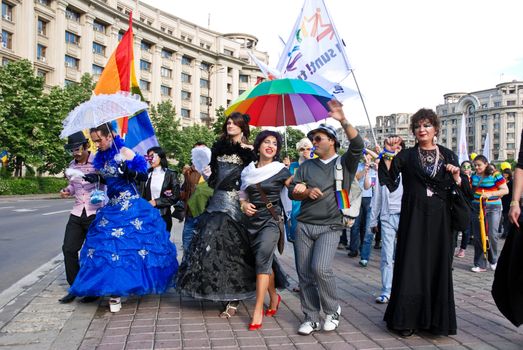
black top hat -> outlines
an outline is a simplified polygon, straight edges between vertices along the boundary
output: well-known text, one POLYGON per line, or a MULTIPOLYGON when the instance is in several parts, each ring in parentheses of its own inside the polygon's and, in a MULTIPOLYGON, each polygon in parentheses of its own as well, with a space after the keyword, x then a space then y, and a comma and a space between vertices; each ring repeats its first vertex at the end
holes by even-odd
POLYGON ((88 142, 83 133, 83 132, 80 131, 68 136, 68 143, 63 147, 68 150, 74 149, 88 142))

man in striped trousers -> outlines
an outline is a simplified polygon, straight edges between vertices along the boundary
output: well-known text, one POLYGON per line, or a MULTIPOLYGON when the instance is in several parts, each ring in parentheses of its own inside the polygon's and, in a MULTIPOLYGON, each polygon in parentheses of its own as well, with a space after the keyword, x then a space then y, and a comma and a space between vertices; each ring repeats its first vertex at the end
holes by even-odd
MULTIPOLYGON (((307 136, 312 142, 318 157, 304 162, 298 169, 289 190, 289 198, 302 201, 301 211, 297 218, 296 236, 294 245, 300 289, 300 300, 305 317, 304 322, 299 326, 298 334, 308 335, 320 329, 320 313, 322 309, 325 315, 323 331, 334 331, 338 326, 341 313, 341 307, 338 303, 335 278, 332 268, 332 264, 343 227, 343 218, 336 201, 335 184, 335 167, 339 143, 335 128, 321 123, 319 127, 309 132, 307 136)), ((341 162, 343 169, 343 188, 349 189, 355 174, 359 160, 362 154, 364 143, 357 131, 346 119, 341 104, 335 100, 328 102, 330 109, 329 116, 340 122, 350 141, 350 146, 346 153, 341 156, 341 162)))

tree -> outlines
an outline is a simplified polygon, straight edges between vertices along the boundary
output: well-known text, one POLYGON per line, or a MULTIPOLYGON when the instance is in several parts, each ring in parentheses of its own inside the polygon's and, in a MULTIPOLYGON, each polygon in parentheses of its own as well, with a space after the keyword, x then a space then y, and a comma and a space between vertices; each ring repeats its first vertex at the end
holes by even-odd
POLYGON ((165 151, 169 158, 171 158, 175 155, 178 146, 177 139, 181 125, 179 119, 176 118, 176 112, 174 106, 170 100, 166 100, 150 108, 150 115, 151 121, 156 133, 156 136, 160 145, 165 151))
MULTIPOLYGON (((301 139, 305 137, 305 134, 300 130, 296 128, 288 127, 286 128, 287 134, 287 139, 288 155, 290 159, 295 161, 299 159, 299 154, 295 146, 301 139)), ((283 145, 281 153, 283 159, 285 155, 285 146, 283 145)), ((285 145, 285 130, 281 133, 283 142, 285 145)))

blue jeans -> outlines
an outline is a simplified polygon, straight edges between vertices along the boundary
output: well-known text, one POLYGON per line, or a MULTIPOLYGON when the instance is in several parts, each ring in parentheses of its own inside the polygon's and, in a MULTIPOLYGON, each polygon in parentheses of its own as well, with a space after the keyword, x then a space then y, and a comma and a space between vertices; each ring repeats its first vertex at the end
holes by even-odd
MULTIPOLYGON (((498 242, 500 235, 498 230, 501 217, 501 205, 487 205, 485 212, 486 221, 488 225, 488 238, 490 247, 487 253, 489 264, 496 264, 498 257, 498 242)), ((482 268, 486 268, 486 261, 482 248, 479 224, 479 220, 475 220, 473 228, 474 228, 474 266, 482 268)), ((473 217, 479 217, 479 206, 475 204, 473 206, 473 217)))
POLYGON ((188 251, 191 241, 194 235, 195 229, 198 222, 198 217, 195 218, 193 217, 186 216, 182 233, 182 242, 184 253, 188 251))
POLYGON ((352 252, 357 252, 360 248, 360 244, 361 240, 360 235, 360 226, 364 228, 365 232, 366 232, 368 224, 370 221, 370 216, 371 212, 370 207, 371 201, 371 197, 363 197, 361 204, 360 212, 353 225, 350 231, 350 241, 349 250, 352 252))
POLYGON ((381 242, 382 246, 381 251, 381 261, 380 266, 382 285, 382 289, 380 295, 384 295, 390 298, 393 275, 393 266, 396 236, 399 224, 400 214, 380 215, 381 225, 381 242))

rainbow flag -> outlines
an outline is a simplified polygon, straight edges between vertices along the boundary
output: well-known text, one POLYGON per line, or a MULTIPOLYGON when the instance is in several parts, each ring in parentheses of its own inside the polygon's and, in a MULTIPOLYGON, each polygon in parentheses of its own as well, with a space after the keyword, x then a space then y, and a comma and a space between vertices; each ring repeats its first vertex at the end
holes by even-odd
MULTIPOLYGON (((111 94, 120 91, 127 91, 142 96, 138 83, 135 70, 133 45, 134 41, 132 27, 132 12, 129 16, 129 28, 125 33, 115 50, 109 59, 102 73, 94 90, 94 94, 111 94)), ((136 115, 122 118, 112 123, 121 136, 125 138, 126 145, 139 154, 145 154, 147 150, 151 147, 159 145, 152 125, 146 109, 136 115)))
POLYGON ((335 191, 337 203, 340 210, 350 208, 350 203, 347 189, 343 189, 339 191, 335 191))

